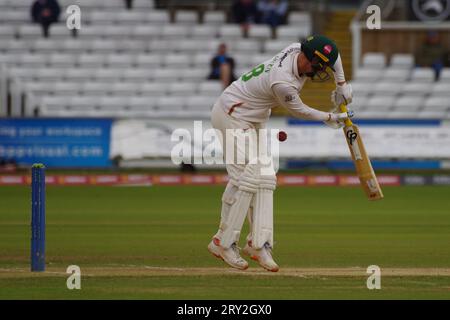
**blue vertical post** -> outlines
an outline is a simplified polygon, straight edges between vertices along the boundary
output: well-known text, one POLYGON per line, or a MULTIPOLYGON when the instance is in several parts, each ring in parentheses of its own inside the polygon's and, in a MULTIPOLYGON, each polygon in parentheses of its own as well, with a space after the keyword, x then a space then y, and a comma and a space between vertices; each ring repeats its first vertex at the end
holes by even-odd
POLYGON ((32 167, 32 201, 31 234, 31 271, 45 271, 45 194, 45 166, 42 164, 34 164, 32 167))

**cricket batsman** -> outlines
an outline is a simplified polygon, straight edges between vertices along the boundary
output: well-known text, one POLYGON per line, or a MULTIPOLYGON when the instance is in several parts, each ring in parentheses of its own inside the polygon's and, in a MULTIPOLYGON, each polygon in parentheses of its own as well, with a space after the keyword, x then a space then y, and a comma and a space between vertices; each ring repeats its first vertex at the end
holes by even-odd
MULTIPOLYGON (((244 134, 248 130, 256 132, 264 128, 273 108, 280 105, 286 108, 293 116, 308 120, 321 121, 333 128, 340 128, 342 122, 352 116, 352 112, 342 113, 336 108, 328 112, 323 112, 305 105, 299 97, 299 93, 309 77, 313 81, 324 81, 330 78, 328 71, 332 71, 336 85, 331 95, 331 100, 335 106, 352 101, 352 89, 345 79, 341 58, 336 43, 324 36, 311 36, 301 43, 293 43, 272 58, 260 64, 227 87, 215 103, 211 115, 212 125, 222 138, 222 145, 225 157, 230 144, 237 155, 245 156, 245 163, 226 163, 229 180, 222 197, 221 219, 219 229, 208 246, 210 253, 224 261, 233 268, 244 270, 248 268, 248 263, 240 256, 240 250, 237 246, 244 221, 247 215, 250 229, 243 253, 255 260, 266 270, 276 272, 280 269, 272 257, 273 239, 273 193, 276 188, 276 173, 270 163, 267 170, 267 164, 252 156, 257 153, 250 151, 247 144, 239 144, 239 139, 231 139, 227 135, 227 130, 244 134)), ((261 140, 256 133, 252 139, 261 140)))

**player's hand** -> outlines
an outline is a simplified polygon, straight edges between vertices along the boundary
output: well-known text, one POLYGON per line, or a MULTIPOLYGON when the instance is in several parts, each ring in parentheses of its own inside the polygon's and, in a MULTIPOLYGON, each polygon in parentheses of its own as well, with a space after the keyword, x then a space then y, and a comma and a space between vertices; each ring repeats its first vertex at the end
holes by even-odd
POLYGON ((334 129, 338 129, 343 127, 344 125, 344 121, 354 116, 354 113, 351 109, 347 112, 341 113, 337 113, 337 108, 335 108, 331 114, 330 112, 330 119, 324 122, 326 125, 334 129))
POLYGON ((337 85, 335 90, 332 91, 331 96, 331 100, 334 105, 338 106, 344 103, 348 105, 352 102, 353 94, 351 85, 345 82, 345 83, 341 85, 337 85))

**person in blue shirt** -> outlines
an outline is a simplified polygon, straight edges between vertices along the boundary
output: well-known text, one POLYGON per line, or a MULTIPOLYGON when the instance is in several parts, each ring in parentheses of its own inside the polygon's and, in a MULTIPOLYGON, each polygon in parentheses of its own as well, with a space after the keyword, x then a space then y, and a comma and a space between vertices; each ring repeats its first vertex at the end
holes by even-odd
POLYGON ((216 55, 212 58, 211 63, 211 72, 207 79, 221 80, 222 84, 223 84, 224 88, 228 87, 232 82, 236 80, 234 73, 235 62, 233 58, 227 53, 227 47, 225 43, 221 43, 218 48, 216 55))

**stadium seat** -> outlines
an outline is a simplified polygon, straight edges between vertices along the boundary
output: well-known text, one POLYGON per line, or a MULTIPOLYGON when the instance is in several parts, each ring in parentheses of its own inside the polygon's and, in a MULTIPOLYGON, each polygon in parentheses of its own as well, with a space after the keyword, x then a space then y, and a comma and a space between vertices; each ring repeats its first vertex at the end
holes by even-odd
POLYGON ((80 93, 82 89, 82 83, 76 82, 56 82, 53 86, 53 90, 56 95, 76 95, 80 93))
POLYGON ((0 41, 1 50, 4 52, 13 53, 23 54, 26 53, 31 50, 31 42, 27 42, 20 40, 6 40, 4 41, 0 41))
POLYGON ((450 98, 450 83, 440 82, 438 82, 434 84, 431 91, 431 95, 437 97, 445 97, 450 98))
POLYGON ((129 97, 117 96, 102 96, 99 101, 99 106, 97 114, 104 116, 116 117, 126 115, 126 108, 128 105, 129 97))
POLYGON ((200 52, 215 52, 220 42, 217 40, 212 40, 206 41, 199 39, 190 39, 186 40, 180 40, 175 42, 174 45, 173 49, 178 52, 189 54, 200 52))
POLYGON ((265 53, 274 55, 279 52, 286 47, 292 43, 293 42, 291 42, 284 40, 276 40, 272 41, 266 41, 264 44, 264 51, 265 53))
POLYGON ((123 26, 138 25, 146 22, 147 18, 147 13, 144 9, 144 11, 133 10, 131 11, 121 11, 117 13, 116 20, 117 18, 117 23, 123 26))
POLYGON ((64 70, 63 68, 52 68, 44 67, 46 68, 42 68, 36 69, 35 77, 41 81, 57 81, 63 78, 64 72, 63 74, 64 70))
POLYGON ((0 40, 2 41, 11 39, 15 37, 16 33, 16 27, 12 25, 0 25, 0 40))
POLYGON ((223 91, 223 87, 220 81, 207 81, 199 84, 198 91, 200 95, 207 96, 214 96, 218 97, 221 93, 223 91))
POLYGON ((67 114, 70 103, 70 98, 63 96, 43 96, 40 101, 40 107, 38 108, 38 112, 40 116, 66 116, 64 115, 71 116, 67 114))
POLYGON ((184 107, 185 102, 185 98, 183 97, 161 97, 156 100, 156 105, 159 111, 182 111, 184 107))
POLYGON ((148 11, 146 18, 146 22, 150 23, 151 24, 161 25, 166 24, 170 22, 168 11, 164 10, 153 10, 149 12, 148 11))
POLYGON ((385 97, 375 96, 370 98, 367 101, 367 108, 372 111, 382 111, 384 112, 390 110, 393 106, 396 98, 387 96, 385 97))
POLYGON ((159 27, 155 25, 139 25, 132 28, 132 34, 133 38, 137 39, 144 40, 156 39, 160 34, 160 27, 159 27))
POLYGON ((210 111, 216 101, 216 97, 206 96, 192 96, 188 98, 187 99, 186 103, 186 107, 188 110, 199 111, 210 111))
POLYGON ((95 108, 99 106, 100 102, 100 96, 72 96, 69 100, 69 104, 70 108, 75 109, 79 109, 84 110, 90 114, 94 114, 95 112, 95 108))
POLYGON ((377 69, 373 69, 359 68, 355 71, 355 75, 354 80, 357 81, 365 82, 376 81, 380 79, 384 73, 383 70, 377 69))
POLYGON ((81 67, 85 68, 90 67, 101 67, 104 65, 105 59, 104 55, 98 54, 81 54, 78 58, 78 63, 81 67))
POLYGON ((424 101, 424 110, 431 111, 446 111, 450 109, 450 101, 448 98, 442 97, 430 97, 424 101))
POLYGON ((155 7, 155 5, 154 0, 134 0, 133 3, 133 8, 136 9, 150 9, 155 7))
POLYGON ((403 85, 402 90, 402 94, 409 96, 418 97, 422 97, 429 94, 431 92, 432 88, 432 83, 409 82, 408 82, 403 85))
POLYGON ((384 70, 380 70, 382 73, 382 81, 399 82, 403 82, 407 80, 409 78, 410 74, 410 69, 396 69, 391 67, 384 70))
MULTIPOLYGON (((254 64, 253 62, 254 60, 254 56, 244 53, 237 53, 232 55, 235 61, 236 66, 240 67, 241 68, 248 68, 254 64)), ((265 60, 258 60, 260 62, 265 60)))
POLYGON ((193 58, 193 65, 196 67, 208 67, 210 66, 210 62, 213 57, 213 53, 197 53, 193 58))
POLYGON ((230 43, 230 51, 235 52, 240 52, 250 54, 256 54, 261 52, 260 44, 258 41, 254 40, 236 40, 230 43))
POLYGON ((30 48, 33 52, 38 53, 53 53, 59 49, 62 48, 62 44, 60 40, 58 40, 50 38, 50 39, 41 38, 36 40, 28 42, 31 44, 30 48))
POLYGON ((110 92, 111 90, 111 83, 109 82, 91 81, 87 81, 89 82, 84 82, 81 87, 80 92, 84 95, 90 96, 91 95, 104 95, 110 92))
POLYGON ((47 65, 48 57, 47 55, 37 54, 32 54, 28 55, 21 55, 18 62, 21 66, 26 67, 44 67, 47 65))
POLYGON ((22 39, 34 39, 42 37, 42 30, 39 24, 26 24, 18 26, 18 37, 22 39))
POLYGON ((83 82, 88 81, 93 78, 95 71, 94 69, 90 68, 80 68, 76 67, 78 68, 65 68, 63 74, 63 78, 67 81, 76 81, 83 82))
POLYGON ((414 65, 414 56, 411 54, 393 54, 391 57, 390 63, 390 67, 396 69, 411 69, 414 65))
MULTIPOLYGON (((118 13, 117 11, 113 11, 109 10, 110 11, 106 12, 103 10, 90 10, 83 15, 83 19, 84 19, 92 25, 100 26, 98 25, 112 25, 116 22, 118 13)), ((79 7, 82 8, 82 6, 79 7)))
POLYGON ((124 69, 118 68, 111 68, 107 69, 101 68, 95 70, 94 77, 96 79, 99 81, 110 82, 115 82, 122 78, 123 77, 124 69))
POLYGON ((112 68, 127 68, 127 69, 132 67, 134 63, 134 57, 133 55, 123 54, 109 54, 108 56, 104 57, 104 58, 106 65, 112 68))
POLYGON ((188 96, 195 95, 197 90, 197 84, 195 83, 185 82, 181 82, 179 83, 172 83, 168 85, 168 91, 171 96, 180 96, 184 97, 188 96))
POLYGON ((239 25, 235 24, 224 24, 219 27, 219 36, 225 40, 236 39, 242 38, 242 32, 239 25))
POLYGON ((250 68, 252 66, 255 66, 259 64, 272 58, 273 58, 273 55, 265 53, 261 53, 263 54, 258 54, 250 55, 249 64, 250 68))
POLYGON ((161 35, 164 39, 183 39, 187 37, 190 33, 190 29, 188 26, 182 25, 171 25, 167 24, 162 26, 161 35))
POLYGON ((154 79, 158 79, 158 81, 165 82, 167 82, 178 81, 180 77, 180 69, 174 68, 170 68, 172 69, 165 68, 167 69, 156 69, 153 71, 153 75, 154 79))
POLYGON ((0 54, 0 66, 4 64, 10 65, 14 65, 19 62, 20 57, 21 56, 16 54, 10 53, 6 53, 8 54, 0 54))
POLYGON ((182 81, 189 81, 200 82, 207 78, 208 73, 209 75, 209 70, 205 68, 199 67, 198 67, 194 69, 192 68, 180 70, 180 77, 182 81))
POLYGON ((135 59, 137 66, 142 67, 147 67, 145 68, 152 67, 158 67, 162 65, 163 60, 163 56, 159 54, 138 54, 135 59))
MULTIPOLYGON (((52 39, 58 39, 59 41, 64 38, 66 38, 72 35, 72 31, 68 29, 66 24, 64 23, 60 23, 56 24, 53 24, 49 31, 51 40, 52 39)), ((78 30, 79 33, 82 30, 78 30)))
POLYGON ((354 96, 363 97, 370 95, 376 92, 376 87, 375 89, 373 83, 369 82, 362 82, 352 81, 351 83, 353 91, 354 96))
POLYGON ((21 26, 25 23, 29 23, 30 21, 30 14, 28 10, 24 11, 24 10, 7 10, 3 11, 0 11, 0 22, 4 24, 21 26))
POLYGON ((292 26, 288 25, 286 26, 282 26, 278 27, 277 32, 277 38, 281 40, 284 40, 291 43, 294 42, 298 42, 302 40, 304 38, 310 35, 311 31, 309 25, 305 25, 301 27, 297 26, 292 26))
POLYGON ((217 37, 219 28, 215 25, 195 25, 191 27, 189 35, 193 38, 198 39, 206 39, 211 40, 211 38, 213 38, 217 37))
POLYGON ((175 14, 175 22, 178 24, 182 24, 186 25, 189 24, 193 25, 198 23, 198 14, 196 11, 188 10, 177 10, 175 14))
POLYGON ((310 24, 311 20, 310 14, 308 12, 304 12, 292 11, 288 14, 288 21, 290 25, 301 25, 310 24))
POLYGON ((226 21, 226 16, 224 11, 206 11, 204 14, 203 19, 203 23, 208 25, 209 28, 212 25, 221 25, 225 23, 226 21))
POLYGON ((433 69, 431 68, 414 68, 411 74, 411 81, 421 83, 430 83, 435 81, 435 73, 433 69))
POLYGON ((140 94, 144 96, 150 96, 157 97, 166 95, 168 92, 168 86, 166 83, 152 82, 147 82, 141 84, 138 89, 139 94, 140 94))
POLYGON ((91 42, 90 50, 97 53, 110 53, 116 51, 121 44, 113 40, 95 40, 91 42))
POLYGON ((379 68, 385 68, 386 66, 386 58, 384 54, 385 53, 380 53, 368 52, 370 53, 366 53, 363 57, 363 61, 362 66, 365 68, 370 68, 374 69, 379 68))
POLYGON ((139 81, 149 81, 153 78, 151 69, 146 69, 142 67, 138 67, 140 68, 133 68, 125 69, 122 75, 122 78, 126 81, 130 81, 134 82, 139 81))
POLYGON ((443 68, 440 73, 439 80, 440 82, 450 84, 450 68, 443 68))
POLYGON ((424 103, 424 99, 420 97, 405 96, 397 99, 394 103, 394 110, 397 111, 403 111, 414 112, 423 107, 424 103))
POLYGON ((105 30, 107 30, 109 26, 97 25, 90 25, 82 28, 78 31, 79 35, 80 38, 84 40, 92 39, 96 39, 98 40, 102 38, 104 34, 105 30))
POLYGON ((191 56, 190 56, 186 54, 168 54, 164 56, 163 57, 163 64, 168 68, 184 67, 186 68, 190 66, 191 64, 191 56))
POLYGON ((61 45, 62 51, 63 51, 67 53, 79 53, 88 52, 90 48, 91 42, 86 40, 79 39, 73 40, 75 39, 67 39, 69 40, 62 41, 61 45))
POLYGON ((145 53, 149 51, 149 45, 148 41, 142 40, 134 40, 128 39, 130 40, 123 40, 119 43, 116 51, 120 53, 125 53, 134 54, 145 53))
POLYGON ((149 111, 153 108, 156 103, 156 100, 148 97, 140 97, 142 96, 136 97, 130 97, 129 101, 128 102, 130 109, 131 109, 135 112, 140 111, 145 111, 143 110, 149 111))
POLYGON ((136 95, 139 91, 139 82, 117 82, 112 84, 111 88, 111 92, 115 95, 124 96, 132 96, 136 95))
POLYGON ((270 27, 267 25, 253 25, 249 30, 249 37, 252 38, 266 39, 270 39, 272 35, 270 27))
POLYGON ((171 42, 168 40, 151 40, 149 44, 150 53, 151 52, 166 53, 171 51, 171 42))

